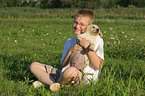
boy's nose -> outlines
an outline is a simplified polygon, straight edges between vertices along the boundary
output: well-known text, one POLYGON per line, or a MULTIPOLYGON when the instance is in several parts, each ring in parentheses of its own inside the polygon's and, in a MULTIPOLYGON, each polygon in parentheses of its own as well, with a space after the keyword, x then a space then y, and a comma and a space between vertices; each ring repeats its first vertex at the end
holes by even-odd
POLYGON ((80 23, 79 25, 78 23, 76 26, 77 29, 80 29, 81 27, 80 23))

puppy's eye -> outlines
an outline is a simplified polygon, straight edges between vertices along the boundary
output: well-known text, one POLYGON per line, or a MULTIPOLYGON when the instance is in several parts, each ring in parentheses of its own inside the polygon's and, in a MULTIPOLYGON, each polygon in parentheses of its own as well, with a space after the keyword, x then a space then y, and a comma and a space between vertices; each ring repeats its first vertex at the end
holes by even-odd
POLYGON ((91 30, 93 31, 91 32, 94 32, 96 31, 96 29, 93 25, 91 30))

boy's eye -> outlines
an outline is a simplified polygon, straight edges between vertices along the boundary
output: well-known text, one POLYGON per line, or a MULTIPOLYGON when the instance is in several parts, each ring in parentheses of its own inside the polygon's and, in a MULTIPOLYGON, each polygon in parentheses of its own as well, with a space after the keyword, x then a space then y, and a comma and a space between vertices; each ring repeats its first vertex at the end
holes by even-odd
POLYGON ((78 24, 78 22, 74 21, 74 23, 78 24))
POLYGON ((87 26, 87 25, 80 23, 79 23, 76 21, 73 22, 77 25, 79 24, 81 26, 87 26))
POLYGON ((85 26, 87 25, 81 24, 78 25, 85 26))

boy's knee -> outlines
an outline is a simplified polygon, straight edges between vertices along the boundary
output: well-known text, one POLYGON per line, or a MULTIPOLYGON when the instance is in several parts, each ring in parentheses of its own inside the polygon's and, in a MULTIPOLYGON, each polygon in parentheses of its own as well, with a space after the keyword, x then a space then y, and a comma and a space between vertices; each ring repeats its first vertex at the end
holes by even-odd
POLYGON ((74 77, 77 73, 78 75, 79 70, 77 68, 73 67, 69 67, 65 72, 64 70, 63 76, 67 76, 74 77))
POLYGON ((38 62, 34 62, 30 65, 30 69, 32 72, 34 68, 35 70, 35 66, 36 68, 39 63, 38 62))
POLYGON ((68 67, 70 68, 66 69, 64 73, 73 73, 77 71, 78 69, 75 67, 68 67))

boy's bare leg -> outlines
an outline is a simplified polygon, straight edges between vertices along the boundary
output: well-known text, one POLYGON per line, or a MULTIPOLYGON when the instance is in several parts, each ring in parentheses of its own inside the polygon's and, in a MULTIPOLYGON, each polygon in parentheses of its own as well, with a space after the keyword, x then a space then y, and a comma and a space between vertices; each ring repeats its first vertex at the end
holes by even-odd
POLYGON ((47 74, 46 69, 44 66, 45 65, 37 62, 35 62, 31 64, 30 69, 31 71, 36 77, 38 79, 43 83, 49 85, 55 82, 55 80, 51 77, 49 71, 47 74))
POLYGON ((73 81, 77 83, 79 82, 80 79, 81 81, 82 74, 77 68, 73 67, 70 67, 64 71, 62 75, 62 78, 60 82, 62 84, 68 84, 72 82, 70 81, 73 81))
POLYGON ((62 72, 63 72, 68 68, 70 67, 70 63, 68 64, 64 67, 62 68, 62 72))
POLYGON ((68 84, 72 83, 73 80, 75 83, 79 83, 79 80, 81 80, 82 74, 77 68, 73 67, 70 67, 64 71, 61 75, 58 81, 59 82, 61 83, 55 83, 54 83, 50 85, 50 90, 56 92, 54 91, 58 91, 60 88, 61 84, 63 85, 61 86, 65 86, 65 84, 68 84))

